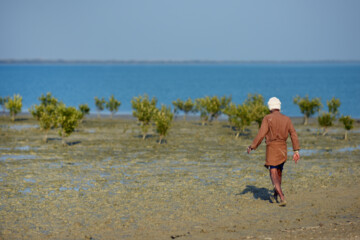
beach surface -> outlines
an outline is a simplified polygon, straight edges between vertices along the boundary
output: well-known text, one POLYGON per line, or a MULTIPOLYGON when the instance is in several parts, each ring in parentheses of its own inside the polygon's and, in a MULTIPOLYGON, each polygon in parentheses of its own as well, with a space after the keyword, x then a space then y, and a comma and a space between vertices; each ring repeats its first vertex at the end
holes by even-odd
POLYGON ((195 117, 185 121, 181 116, 175 119, 164 144, 158 144, 158 134, 151 128, 147 138, 143 140, 136 120, 128 116, 117 116, 113 119, 103 115, 100 119, 93 117, 87 118, 67 140, 68 146, 63 147, 57 129, 50 130, 48 143, 43 143, 44 133, 39 129, 38 122, 28 115, 22 115, 13 123, 5 116, 0 116, 0 239, 243 239, 360 239, 360 125, 357 121, 353 130, 349 132, 349 141, 343 141, 344 130, 338 122, 330 129, 328 136, 324 136, 313 118, 308 126, 301 125, 301 118, 294 118, 293 122, 298 133, 301 147, 301 159, 296 165, 291 159, 292 153, 290 140, 288 140, 288 160, 285 165, 282 186, 288 203, 285 208, 269 201, 273 189, 268 174, 268 170, 264 168, 265 142, 255 151, 248 155, 245 150, 257 133, 257 125, 252 125, 238 139, 226 120, 217 121, 203 127, 195 117))

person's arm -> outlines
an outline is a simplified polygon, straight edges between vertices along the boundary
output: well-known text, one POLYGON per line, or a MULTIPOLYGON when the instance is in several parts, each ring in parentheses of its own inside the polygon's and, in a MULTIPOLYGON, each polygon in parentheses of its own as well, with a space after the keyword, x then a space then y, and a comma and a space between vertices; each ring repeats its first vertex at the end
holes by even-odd
POLYGON ((257 135, 253 141, 253 142, 249 147, 248 145, 247 152, 249 153, 253 150, 255 150, 261 143, 263 139, 266 135, 269 129, 268 128, 268 123, 266 118, 263 119, 263 120, 260 128, 257 135))
POLYGON ((295 163, 296 164, 300 159, 300 152, 299 154, 300 147, 297 133, 296 132, 291 121, 290 122, 289 132, 291 139, 294 153, 293 154, 293 159, 295 163))
POLYGON ((295 163, 296 165, 297 163, 300 159, 300 157, 299 150, 295 150, 297 151, 294 151, 293 155, 293 159, 295 163))

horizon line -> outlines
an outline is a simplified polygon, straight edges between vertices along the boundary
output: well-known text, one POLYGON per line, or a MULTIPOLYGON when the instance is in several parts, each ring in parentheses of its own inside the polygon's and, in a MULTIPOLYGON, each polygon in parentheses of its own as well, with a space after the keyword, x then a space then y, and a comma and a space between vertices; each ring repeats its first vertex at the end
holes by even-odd
POLYGON ((35 63, 40 64, 45 64, 49 63, 54 64, 65 64, 69 63, 78 64, 132 64, 193 64, 231 64, 262 63, 275 63, 279 64, 292 63, 360 63, 360 59, 358 60, 338 60, 334 59, 304 60, 202 60, 198 59, 190 60, 156 60, 158 59, 150 60, 122 60, 110 59, 106 60, 88 59, 90 60, 82 59, 77 59, 73 60, 67 59, 46 59, 34 58, 32 59, 0 59, 0 64, 14 64, 18 63, 29 64, 35 63))

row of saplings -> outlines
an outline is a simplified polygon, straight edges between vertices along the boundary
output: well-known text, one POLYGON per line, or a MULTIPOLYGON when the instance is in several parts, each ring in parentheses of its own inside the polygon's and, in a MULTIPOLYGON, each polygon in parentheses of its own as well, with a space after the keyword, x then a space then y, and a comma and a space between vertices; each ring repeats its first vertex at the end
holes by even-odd
MULTIPOLYGON (((236 137, 238 137, 252 122, 256 122, 260 128, 260 125, 265 115, 269 114, 269 111, 264 102, 263 96, 259 94, 250 95, 250 94, 243 104, 237 105, 231 102, 231 98, 222 97, 220 100, 218 97, 208 97, 197 99, 193 103, 190 98, 185 101, 179 100, 172 102, 175 108, 175 112, 179 110, 184 112, 184 119, 188 113, 193 111, 200 112, 200 116, 202 120, 203 124, 207 121, 217 117, 222 113, 228 116, 228 121, 233 128, 237 130, 236 137)), ((298 105, 302 114, 304 115, 304 125, 308 125, 308 119, 316 113, 320 113, 317 118, 319 124, 323 129, 322 135, 327 135, 329 127, 333 126, 334 122, 338 120, 342 123, 345 129, 344 139, 348 141, 348 131, 353 128, 354 120, 349 116, 339 115, 339 108, 341 104, 340 100, 333 97, 331 100, 327 101, 328 112, 321 111, 322 105, 319 98, 314 98, 310 100, 308 96, 302 97, 296 96, 293 100, 294 104, 298 105)))
MULTIPOLYGON (((172 112, 170 107, 162 105, 160 109, 156 107, 157 103, 156 98, 149 99, 147 95, 135 97, 131 100, 133 111, 133 116, 137 118, 141 127, 144 140, 153 121, 160 138, 159 143, 160 145, 170 129, 174 114, 184 111, 184 120, 189 113, 200 113, 200 118, 203 126, 211 122, 219 117, 222 113, 228 116, 228 120, 231 126, 236 132, 236 139, 252 122, 256 122, 260 128, 263 117, 270 112, 264 103, 263 95, 257 94, 250 94, 243 104, 236 105, 232 101, 231 97, 224 96, 220 98, 216 96, 210 97, 199 98, 192 101, 190 98, 185 101, 179 99, 173 102, 174 111, 172 112)), ((29 111, 39 121, 41 129, 45 132, 44 141, 47 142, 47 134, 50 129, 60 127, 59 134, 63 140, 63 144, 65 144, 64 138, 70 135, 90 110, 87 104, 79 105, 79 109, 72 107, 67 107, 51 95, 51 93, 47 93, 39 98, 41 104, 33 106, 29 111)), ((343 116, 339 117, 340 100, 333 98, 327 102, 328 112, 321 112, 317 119, 320 126, 324 128, 323 135, 327 133, 328 127, 332 126, 336 119, 343 123, 345 130, 345 139, 348 139, 348 130, 352 130, 354 121, 350 116, 343 116)), ((302 114, 304 114, 304 125, 308 124, 308 118, 321 110, 322 106, 321 102, 319 98, 310 99, 306 96, 302 98, 298 96, 294 98, 294 103, 298 105, 302 114)), ((13 120, 16 114, 21 111, 22 103, 22 97, 14 94, 14 98, 0 98, 0 104, 8 109, 13 120)), ((95 103, 98 113, 106 108, 111 112, 111 118, 115 112, 117 112, 122 103, 117 100, 112 95, 108 101, 95 97, 95 103)))
MULTIPOLYGON (((72 106, 68 107, 63 103, 57 100, 50 92, 45 95, 39 96, 40 104, 32 106, 29 110, 33 117, 39 121, 40 128, 45 132, 44 138, 44 142, 49 141, 47 136, 50 129, 59 128, 59 135, 61 136, 63 145, 66 146, 65 138, 71 135, 79 124, 81 123, 86 114, 89 114, 90 110, 87 104, 79 105, 79 110, 72 106)), ((147 95, 143 96, 135 97, 132 100, 133 114, 140 122, 143 133, 143 139, 145 139, 151 121, 154 121, 156 125, 156 129, 160 136, 159 143, 161 144, 169 129, 173 118, 173 114, 170 108, 162 105, 160 109, 156 107, 157 102, 155 98, 150 100, 147 95)), ((9 109, 12 120, 15 121, 15 115, 21 111, 22 105, 22 97, 19 95, 14 95, 14 98, 1 98, 1 103, 5 108, 9 109)), ((112 95, 108 101, 100 100, 96 97, 95 100, 97 107, 102 109, 105 107, 111 112, 111 116, 117 111, 121 104, 122 103, 117 100, 112 95)))

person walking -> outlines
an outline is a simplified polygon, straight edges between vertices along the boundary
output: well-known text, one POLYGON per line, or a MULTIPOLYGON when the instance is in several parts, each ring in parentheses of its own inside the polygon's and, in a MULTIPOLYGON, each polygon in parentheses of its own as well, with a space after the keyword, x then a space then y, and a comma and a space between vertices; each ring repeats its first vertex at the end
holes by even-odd
POLYGON ((274 200, 278 201, 277 197, 280 197, 279 206, 285 206, 287 203, 281 188, 282 173, 284 165, 287 159, 287 144, 286 142, 289 134, 291 138, 293 150, 293 159, 296 164, 300 158, 299 152, 300 148, 298 137, 290 118, 280 113, 281 107, 281 103, 279 99, 275 97, 271 97, 268 102, 270 113, 264 117, 260 128, 257 135, 250 146, 247 149, 248 155, 252 150, 256 150, 264 138, 266 139, 266 158, 265 167, 269 169, 270 178, 274 187, 274 200))

